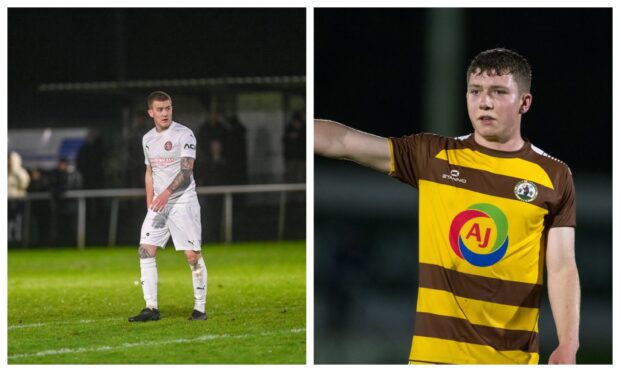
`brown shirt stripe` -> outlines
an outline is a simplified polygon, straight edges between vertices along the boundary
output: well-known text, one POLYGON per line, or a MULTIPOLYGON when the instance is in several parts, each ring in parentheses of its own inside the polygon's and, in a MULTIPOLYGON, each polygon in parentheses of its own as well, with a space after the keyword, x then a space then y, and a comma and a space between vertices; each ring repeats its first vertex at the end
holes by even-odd
MULTIPOLYGON (((422 179, 480 193, 518 201, 514 191, 515 186, 523 179, 487 172, 487 171, 449 164, 446 160, 434 158, 428 160, 430 170, 419 177, 422 179), (450 174, 451 170, 459 170, 459 179, 466 180, 465 184, 443 176, 450 174)), ((559 197, 557 192, 545 186, 535 183, 538 190, 538 197, 529 203, 548 210, 559 202, 559 197)))
POLYGON ((512 152, 506 152, 489 149, 479 145, 475 142, 473 134, 465 138, 451 138, 425 133, 398 138, 390 138, 393 151, 393 160, 395 164, 395 171, 390 175, 417 188, 419 179, 434 181, 449 184, 447 180, 443 178, 444 174, 450 175, 450 171, 454 169, 460 172, 458 178, 467 179, 467 183, 453 182, 454 186, 495 196, 506 197, 517 200, 514 194, 514 186, 521 180, 513 177, 507 177, 477 170, 478 174, 472 174, 473 169, 457 166, 447 161, 435 158, 441 150, 456 150, 468 148, 484 154, 499 158, 519 158, 539 165, 545 170, 556 190, 537 184, 539 195, 532 203, 546 209, 550 212, 545 221, 547 227, 576 226, 575 201, 575 192, 572 177, 568 166, 560 161, 537 150, 527 139, 520 150, 512 152))
POLYGON ((522 283, 491 278, 470 274, 462 273, 436 265, 421 263, 419 265, 419 287, 449 291, 458 296, 473 299, 508 305, 539 309, 540 301, 543 289, 542 285, 522 283))
POLYGON ((534 332, 515 330, 511 330, 471 324, 467 320, 451 317, 420 312, 416 312, 416 320, 415 335, 420 336, 431 337, 461 342, 490 346, 499 351, 520 350, 526 352, 538 352, 539 348, 539 340, 538 333, 534 332))

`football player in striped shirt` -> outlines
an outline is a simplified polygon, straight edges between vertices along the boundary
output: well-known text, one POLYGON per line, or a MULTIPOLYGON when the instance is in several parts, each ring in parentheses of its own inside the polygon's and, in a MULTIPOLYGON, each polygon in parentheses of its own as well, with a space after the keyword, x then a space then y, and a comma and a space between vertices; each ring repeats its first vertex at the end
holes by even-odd
POLYGON ((419 284, 415 326, 409 363, 483 364, 539 363, 538 323, 543 284, 543 272, 546 264, 548 293, 560 343, 550 356, 549 363, 575 363, 579 340, 580 287, 574 252, 575 198, 572 175, 567 165, 543 152, 521 135, 521 118, 531 107, 531 68, 525 58, 508 49, 491 49, 478 54, 468 67, 466 100, 473 133, 462 137, 452 138, 423 133, 397 138, 385 138, 362 132, 330 120, 315 120, 315 152, 323 156, 350 160, 390 175, 419 189, 419 284))

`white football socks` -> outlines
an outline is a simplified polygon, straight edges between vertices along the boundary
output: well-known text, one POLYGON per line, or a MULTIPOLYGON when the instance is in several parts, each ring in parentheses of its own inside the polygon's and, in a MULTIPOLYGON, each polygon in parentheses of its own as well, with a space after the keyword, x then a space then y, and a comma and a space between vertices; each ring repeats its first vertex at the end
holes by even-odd
POLYGON ((195 269, 191 264, 190 267, 192 274, 193 285, 195 304, 194 309, 204 313, 205 312, 205 308, 207 292, 207 270, 202 255, 198 260, 195 269))
POLYGON ((157 299, 157 286, 158 276, 155 257, 149 258, 140 258, 141 277, 141 281, 144 297, 146 303, 146 307, 156 309, 158 308, 157 299))

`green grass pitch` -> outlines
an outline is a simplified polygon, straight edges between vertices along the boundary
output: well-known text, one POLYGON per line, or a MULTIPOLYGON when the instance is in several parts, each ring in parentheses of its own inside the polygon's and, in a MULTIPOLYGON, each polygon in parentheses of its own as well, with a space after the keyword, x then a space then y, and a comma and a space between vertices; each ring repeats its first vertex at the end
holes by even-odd
POLYGON ((193 307, 192 274, 183 254, 171 248, 158 251, 157 262, 159 277, 158 301, 162 319, 156 322, 129 323, 126 318, 139 312, 144 307, 136 247, 90 248, 80 251, 74 249, 8 250, 8 364, 304 364, 306 357, 306 271, 305 242, 285 242, 224 245, 208 245, 202 248, 208 272, 207 321, 187 321, 193 307))

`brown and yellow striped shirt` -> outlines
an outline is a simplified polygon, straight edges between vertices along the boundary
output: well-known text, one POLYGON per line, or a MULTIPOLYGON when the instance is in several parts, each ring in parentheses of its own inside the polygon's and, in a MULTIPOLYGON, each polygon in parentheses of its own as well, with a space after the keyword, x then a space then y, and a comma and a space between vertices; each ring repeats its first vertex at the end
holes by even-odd
POLYGON ((419 134, 390 140, 393 161, 391 175, 419 189, 419 286, 415 327, 409 362, 498 364, 515 363, 539 363, 538 319, 542 290, 546 235, 550 227, 575 226, 575 202, 573 181, 569 168, 562 162, 548 155, 527 141, 519 151, 503 152, 482 147, 475 142, 472 135, 458 138, 448 138, 431 134, 419 134))

